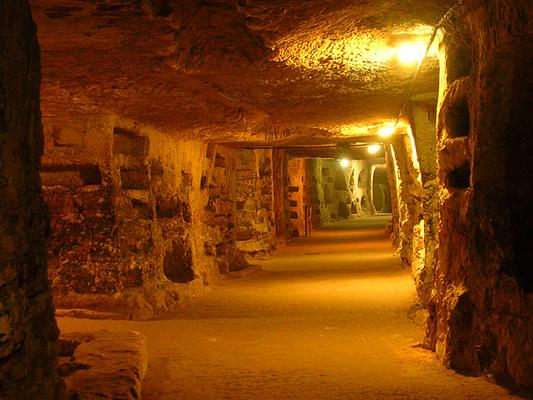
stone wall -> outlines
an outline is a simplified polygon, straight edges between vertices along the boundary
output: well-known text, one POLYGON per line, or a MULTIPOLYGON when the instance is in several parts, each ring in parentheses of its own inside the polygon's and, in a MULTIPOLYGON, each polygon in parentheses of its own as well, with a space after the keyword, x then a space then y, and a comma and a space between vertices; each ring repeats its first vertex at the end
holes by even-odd
POLYGON ((530 158, 533 148, 531 133, 532 78, 533 8, 532 2, 495 0, 481 6, 467 1, 459 10, 453 21, 443 29, 441 44, 441 89, 438 114, 438 164, 440 225, 439 230, 439 261, 435 274, 435 290, 427 341, 444 363, 458 370, 474 373, 489 371, 500 377, 508 377, 521 384, 533 387, 533 310, 530 233, 533 228, 530 215, 533 204, 532 164, 530 158))
POLYGON ((342 167, 337 160, 329 159, 313 159, 308 162, 307 172, 309 176, 309 197, 312 201, 313 215, 313 225, 317 226, 337 219, 348 218, 375 213, 372 200, 372 178, 373 166, 384 162, 384 159, 351 160, 347 167, 342 167))
POLYGON ((278 243, 286 243, 291 236, 291 228, 290 211, 288 199, 288 175, 287 171, 288 167, 288 156, 285 150, 279 149, 272 149, 272 165, 273 205, 273 210, 275 217, 274 221, 276 238, 278 243))
POLYGON ((395 136, 391 141, 391 146, 388 150, 390 161, 394 163, 395 188, 398 218, 397 239, 398 248, 402 262, 411 268, 419 299, 423 297, 423 293, 426 288, 426 283, 424 233, 425 229, 423 217, 422 202, 423 195, 420 171, 416 148, 410 126, 405 133, 395 136))
POLYGON ((437 174, 436 133, 436 107, 437 99, 432 95, 427 95, 422 98, 410 100, 408 110, 409 118, 419 163, 421 182, 421 207, 423 218, 419 224, 423 242, 423 254, 419 254, 416 278, 418 295, 422 305, 426 307, 430 299, 433 285, 435 267, 437 260, 438 236, 438 218, 437 193, 438 189, 437 174))
POLYGON ((51 235, 48 242, 50 275, 54 287, 56 304, 63 309, 85 309, 120 318, 147 318, 170 309, 183 300, 201 292, 204 286, 216 282, 221 276, 248 266, 242 254, 269 251, 275 246, 272 164, 271 151, 237 149, 206 143, 199 140, 177 140, 154 129, 116 116, 93 118, 56 116, 45 118, 45 151, 41 173, 45 198, 51 212, 51 235))
POLYGON ((47 213, 40 195, 38 169, 42 146, 39 97, 40 69, 39 64, 39 48, 27 1, 15 0, 5 0, 0 3, 0 294, 0 398, 13 400, 22 399, 59 399, 63 390, 55 368, 58 331, 54 318, 51 293, 46 274, 46 254, 44 242, 47 226, 47 213))
POLYGON ((270 252, 276 246, 276 234, 275 229, 272 169, 272 150, 251 150, 241 149, 236 152, 236 164, 235 199, 237 212, 236 216, 236 247, 243 252, 254 254, 261 252, 270 252))
POLYGON ((290 236, 292 237, 305 235, 306 224, 309 224, 309 207, 311 206, 308 194, 307 177, 307 160, 302 158, 291 158, 288 162, 288 176, 287 195, 290 219, 291 223, 290 230, 290 236))
POLYGON ((46 144, 41 172, 44 196, 51 213, 51 234, 48 242, 49 258, 49 275, 53 283, 56 304, 61 308, 80 308, 107 312, 111 309, 115 315, 124 318, 146 318, 174 307, 179 302, 200 292, 205 284, 215 282, 219 275, 215 251, 209 249, 214 218, 205 218, 211 196, 207 180, 216 174, 216 163, 208 153, 207 145, 199 141, 176 140, 153 129, 113 116, 98 118, 48 118, 44 119, 46 144))

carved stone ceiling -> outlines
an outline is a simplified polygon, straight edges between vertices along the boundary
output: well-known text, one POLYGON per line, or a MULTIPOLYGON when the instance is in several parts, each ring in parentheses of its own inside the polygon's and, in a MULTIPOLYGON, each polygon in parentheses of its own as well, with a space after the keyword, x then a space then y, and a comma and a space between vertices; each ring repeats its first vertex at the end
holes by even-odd
MULTIPOLYGON (((406 38, 426 38, 432 26, 454 2, 449 0, 137 0, 31 0, 32 8, 42 49, 42 110, 44 116, 74 116, 114 113, 185 138, 202 137, 211 140, 254 140, 280 138, 290 135, 309 137, 314 135, 341 136, 360 127, 396 118, 416 65, 401 65, 391 53, 394 44, 406 38)), ((436 92, 438 75, 436 58, 428 58, 415 87, 415 93, 436 92)))

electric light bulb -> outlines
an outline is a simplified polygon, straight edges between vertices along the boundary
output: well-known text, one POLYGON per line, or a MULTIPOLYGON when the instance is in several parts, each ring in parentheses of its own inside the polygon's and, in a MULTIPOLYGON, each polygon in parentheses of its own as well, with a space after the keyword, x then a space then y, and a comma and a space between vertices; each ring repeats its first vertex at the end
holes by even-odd
POLYGON ((377 144, 372 144, 374 145, 369 145, 367 149, 370 154, 374 154, 378 152, 381 148, 381 146, 377 144))
POLYGON ((397 47, 396 51, 397 57, 400 62, 404 64, 412 64, 416 62, 420 62, 424 56, 425 52, 425 46, 419 43, 405 43, 397 47))
POLYGON ((395 125, 392 123, 385 123, 387 124, 383 124, 383 126, 378 129, 378 136, 383 137, 388 137, 392 135, 395 131, 395 125))
POLYGON ((341 167, 345 168, 349 166, 350 165, 350 161, 347 159, 341 159, 339 162, 339 163, 341 166, 341 167))

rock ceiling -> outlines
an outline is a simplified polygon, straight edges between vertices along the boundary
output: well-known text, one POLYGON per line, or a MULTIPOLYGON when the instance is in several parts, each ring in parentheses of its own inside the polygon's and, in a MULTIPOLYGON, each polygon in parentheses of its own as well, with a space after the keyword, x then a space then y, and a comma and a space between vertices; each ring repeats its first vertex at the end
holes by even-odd
MULTIPOLYGON (((114 113, 183 137, 203 137, 211 140, 280 138, 290 134, 315 135, 341 135, 353 128, 396 117, 402 103, 403 96, 416 67, 400 65, 389 50, 395 41, 429 33, 432 26, 454 2, 450 0, 104 0, 31 0, 32 8, 42 49, 42 110, 44 116, 114 113)), ((418 93, 437 92, 437 64, 434 58, 425 63, 416 87, 418 93)))

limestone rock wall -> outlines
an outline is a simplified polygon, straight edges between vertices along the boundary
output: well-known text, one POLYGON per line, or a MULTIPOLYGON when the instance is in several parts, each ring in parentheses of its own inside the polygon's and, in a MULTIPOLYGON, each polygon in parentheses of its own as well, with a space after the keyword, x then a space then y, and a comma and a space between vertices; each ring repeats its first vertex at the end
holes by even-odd
POLYGON ((198 293, 204 284, 214 281, 218 275, 214 258, 204 256, 202 212, 208 195, 201 189, 202 171, 210 168, 206 154, 206 145, 198 141, 183 141, 172 139, 157 131, 114 116, 97 118, 49 117, 44 119, 46 144, 41 171, 44 197, 50 209, 51 221, 51 233, 48 242, 50 279, 53 283, 56 304, 61 308, 84 308, 103 311, 111 310, 122 318, 146 318, 169 309, 184 298, 198 293))
POLYGON ((312 202, 313 214, 313 225, 318 226, 324 223, 341 218, 347 218, 374 213, 375 211, 372 200, 372 174, 375 164, 384 163, 383 159, 351 160, 347 167, 342 167, 337 160, 322 159, 309 160, 307 171, 309 178, 309 196, 312 202))
POLYGON ((204 286, 217 281, 223 275, 248 266, 242 252, 270 251, 275 245, 273 206, 272 157, 271 151, 235 149, 194 140, 175 139, 156 130, 116 116, 94 118, 57 116, 44 119, 46 144, 41 173, 45 198, 51 212, 51 234, 48 242, 50 275, 54 287, 56 302, 60 308, 80 308, 105 312, 112 310, 117 318, 146 318, 170 309, 185 298, 199 294, 204 286))
POLYGON ((404 134, 394 137, 389 149, 390 159, 395 165, 392 171, 394 171, 398 220, 398 236, 397 243, 402 262, 406 265, 410 266, 419 298, 421 298, 424 290, 425 267, 424 224, 422 206, 422 199, 423 195, 419 164, 415 145, 410 128, 404 134))
POLYGON ((422 198, 421 205, 423 220, 419 222, 421 238, 423 242, 423 255, 419 250, 418 267, 416 275, 417 291, 422 305, 426 307, 430 299, 433 286, 435 265, 437 261, 438 235, 438 196, 436 138, 436 99, 429 95, 429 98, 410 101, 409 107, 410 124, 416 149, 420 169, 422 198))
POLYGON ((532 165, 530 159, 533 148, 531 137, 532 72, 533 6, 531 2, 494 0, 482 5, 466 1, 450 25, 445 27, 441 43, 441 89, 438 118, 438 164, 440 225, 439 230, 439 261, 435 274, 435 293, 427 340, 444 362, 455 369, 476 373, 489 371, 501 377, 508 377, 521 384, 533 387, 533 310, 530 233, 532 229, 530 213, 533 205, 532 165))
POLYGON ((390 230, 390 236, 394 248, 399 248, 399 243, 400 218, 399 211, 400 207, 399 186, 400 180, 395 158, 394 150, 391 144, 387 144, 385 147, 385 157, 391 202, 391 212, 392 214, 390 230))
POLYGON ((306 165, 307 167, 307 160, 302 158, 291 158, 288 162, 288 180, 287 195, 290 220, 291 224, 290 229, 290 235, 293 237, 305 234, 306 218, 308 224, 310 223, 309 214, 310 200, 308 195, 307 176, 306 165))
POLYGON ((200 189, 206 192, 208 197, 202 216, 202 221, 205 227, 204 238, 204 252, 206 257, 214 257, 218 271, 222 274, 226 274, 231 270, 243 269, 247 264, 242 255, 235 247, 235 231, 237 214, 235 198, 236 164, 234 152, 221 146, 208 145, 206 155, 208 164, 201 178, 200 189))
POLYGON ((40 119, 39 92, 40 77, 39 48, 27 1, 7 0, 0 3, 0 329, 0 398, 13 400, 24 399, 61 399, 63 387, 56 371, 56 343, 58 332, 54 318, 51 292, 46 275, 46 254, 44 243, 47 221, 46 209, 41 198, 38 171, 39 159, 42 152, 42 131, 40 119))
POLYGON ((235 236, 237 249, 247 253, 254 254, 261 252, 269 252, 275 248, 276 242, 273 189, 272 166, 272 150, 250 150, 242 149, 237 151, 236 158, 236 180, 235 184, 236 218, 236 231, 235 236))
POLYGON ((273 173, 272 177, 273 191, 273 210, 275 218, 274 222, 276 238, 279 243, 285 243, 291 236, 291 229, 290 210, 288 198, 288 175, 287 171, 288 167, 288 156, 285 150, 281 149, 272 149, 272 167, 273 173))

